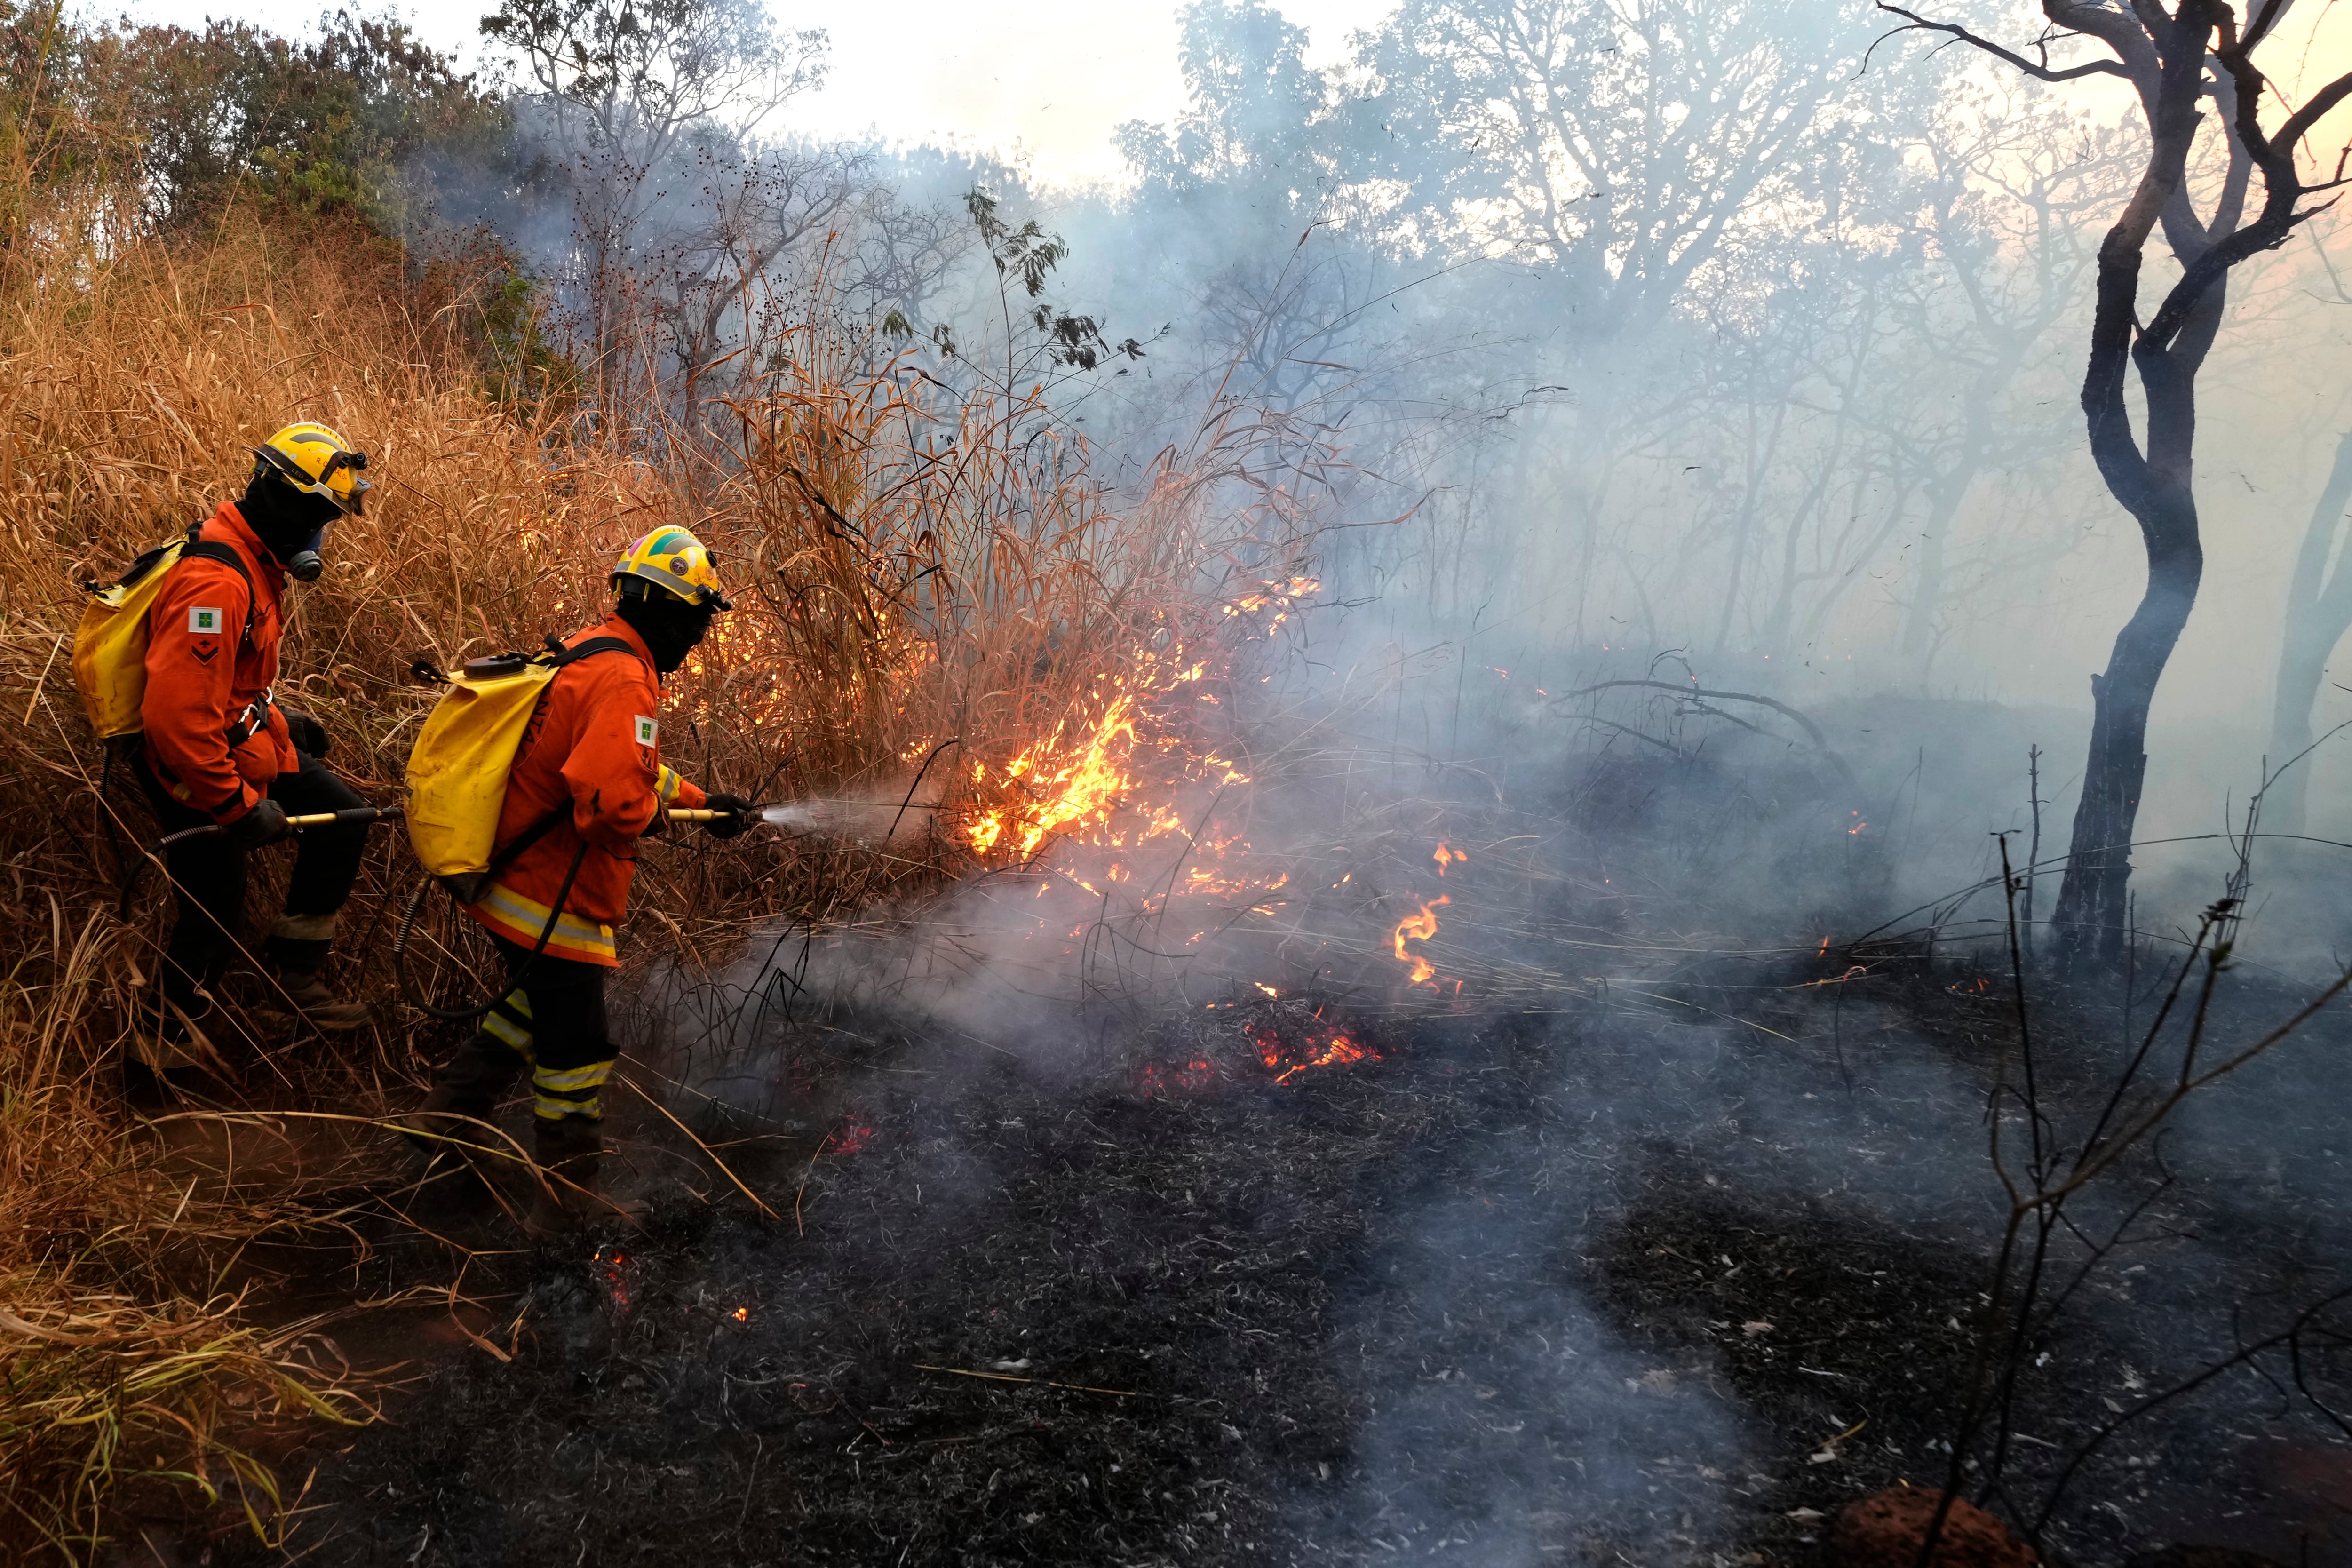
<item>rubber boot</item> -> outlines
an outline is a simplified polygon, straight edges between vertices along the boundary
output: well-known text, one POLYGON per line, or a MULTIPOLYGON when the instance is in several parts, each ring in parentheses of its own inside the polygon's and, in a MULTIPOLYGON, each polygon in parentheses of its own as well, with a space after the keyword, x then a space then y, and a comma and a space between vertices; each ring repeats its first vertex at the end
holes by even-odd
POLYGON ((603 1143, 601 1121, 579 1115, 554 1119, 535 1117, 535 1157, 544 1174, 535 1186, 530 1218, 534 1227, 550 1232, 571 1232, 587 1226, 622 1221, 634 1223, 642 1219, 648 1208, 642 1201, 614 1199, 603 1185, 603 1143))
POLYGON ((473 1121, 488 1122, 493 1120, 499 1099, 525 1068, 523 1058, 505 1043, 483 1030, 469 1037, 453 1058, 436 1072, 425 1101, 409 1120, 439 1137, 426 1137, 413 1130, 404 1134, 419 1152, 432 1157, 452 1148, 451 1139, 468 1145, 485 1142, 491 1136, 473 1121))
POLYGON ((338 922, 336 912, 310 915, 280 914, 263 945, 263 957, 272 970, 277 984, 264 998, 266 1007, 281 1014, 290 1012, 323 1033, 338 1033, 356 1028, 371 1021, 373 1013, 366 1005, 341 999, 324 982, 320 974, 329 960, 338 922))
POLYGON ((294 1016, 323 1033, 341 1033, 358 1028, 373 1021, 373 1009, 366 1004, 341 999, 316 972, 280 968, 275 972, 275 987, 264 1000, 270 1010, 294 1016))

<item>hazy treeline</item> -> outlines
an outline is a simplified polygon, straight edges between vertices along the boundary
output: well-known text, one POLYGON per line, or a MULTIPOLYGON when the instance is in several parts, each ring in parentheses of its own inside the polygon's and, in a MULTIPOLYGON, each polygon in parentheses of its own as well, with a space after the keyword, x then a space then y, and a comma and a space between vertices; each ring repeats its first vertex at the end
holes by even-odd
MULTIPOLYGON (((924 147, 812 143, 785 131, 793 99, 822 81, 828 44, 746 0, 510 0, 483 24, 508 62, 500 77, 465 76, 395 22, 331 17, 315 40, 278 41, 242 26, 84 27, 44 43, 40 14, 8 18, 18 91, 53 58, 47 93, 145 145, 152 223, 184 222, 240 188, 282 202, 348 205, 433 258, 497 237, 515 281, 486 319, 518 395, 575 395, 586 417, 655 387, 687 422, 718 417, 762 319, 818 309, 867 322, 877 361, 898 352, 943 382, 1044 383, 1106 472, 1137 474, 1220 406, 1249 406, 1271 435, 1240 480, 1286 488, 1328 523, 1322 570, 1370 642, 1467 644, 1471 661, 1553 683, 1600 662, 1672 652, 1710 679, 1821 700, 1880 689, 2082 705, 2141 574, 2136 535, 2089 469, 2075 409, 2095 249, 2136 176, 2144 140, 2115 91, 2037 84, 1905 37, 1860 0, 1413 0, 1310 66, 1307 35, 1258 0, 1200 0, 1181 13, 1185 112, 1118 133, 1133 177, 1117 190, 1033 191, 1017 170, 924 147)), ((2277 681, 2288 584, 2300 552, 2310 596, 2335 554, 2337 503, 2315 515, 2344 422, 2342 310, 2325 221, 2239 275, 2205 396, 2210 585, 2158 701, 2158 721, 2221 718, 2282 745, 2334 689, 2307 672, 2277 681)), ((1952 13, 1996 35, 2032 36, 2033 8, 1976 3, 1952 13)))
MULTIPOLYGON (((1262 6, 1202 5, 1186 11, 1184 63, 1194 107, 1175 125, 1126 129, 1139 185, 1079 226, 1120 308, 1191 326, 1202 374, 1241 349, 1239 388, 1345 426, 1365 490, 1348 502, 1362 517, 1419 505, 1415 528, 1353 534, 1368 581, 1411 589, 1449 626, 1477 612, 1538 647, 1678 648, 1718 672, 1764 679, 1763 661, 1867 666, 1861 684, 2083 702, 2084 679, 2136 589, 2136 540, 2088 469, 2075 410, 2095 247, 2137 174, 2142 144, 2109 94, 2046 88, 1897 38, 1868 7, 1759 0, 1729 5, 1413 2, 1320 73, 1305 66, 1303 35, 1262 6)), ((2214 401, 2218 493, 2218 561, 2240 516, 2260 529, 2242 544, 2259 562, 2208 608, 2230 618, 2231 688, 2267 683, 2287 571, 2345 413, 2333 345, 2343 298, 2307 237, 2241 284, 2214 401), (2231 392, 2261 399, 2260 424, 2247 427, 2231 392)), ((2003 6, 1974 19, 2011 37, 2032 17, 2003 6)))

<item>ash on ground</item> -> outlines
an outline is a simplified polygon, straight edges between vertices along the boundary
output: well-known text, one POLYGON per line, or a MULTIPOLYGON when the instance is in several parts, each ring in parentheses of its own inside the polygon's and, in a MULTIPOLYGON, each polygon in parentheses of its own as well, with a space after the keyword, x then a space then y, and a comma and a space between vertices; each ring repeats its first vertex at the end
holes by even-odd
MULTIPOLYGON (((1984 1097, 2010 1003, 1983 975, 1916 957, 1854 968, 1824 953, 1817 963, 1752 963, 1507 1015, 1342 1016, 1328 1002, 1241 1000, 1129 1024, 1058 1055, 842 1016, 782 1028, 799 1117, 779 1131, 758 1107, 697 1121, 778 1217, 761 1218, 719 1177, 682 1196, 676 1134, 637 1129, 638 1181, 658 1199, 647 1229, 473 1261, 474 1327, 511 1360, 455 1335, 344 1450, 320 1456, 312 1517, 294 1542, 316 1563, 1324 1563, 1434 1556, 1478 1563, 1808 1562, 1828 1512, 1885 1484, 1937 1485, 1999 1210, 1985 1152, 1984 1097)), ((2163 1151, 2175 1177, 2039 1340, 2017 1394, 2004 1497, 2029 1513, 2101 1424, 2327 1289, 2344 1265, 2345 1030, 2333 1024, 2212 1100, 2163 1151)), ((2236 1369, 2125 1428, 2079 1468, 2044 1539, 2053 1561, 2098 1564, 2186 1539, 2315 1564, 2352 1561, 2352 1449, 2305 1394, 2347 1405, 2347 1367, 2313 1349, 2297 1391, 2278 1366, 2236 1369)), ((2116 1054, 2112 1019, 2044 1018, 2044 1099, 2071 1115, 2101 1091, 2116 1054)), ((384 1247, 383 1284, 425 1276, 446 1260, 415 1240, 384 1247)), ((224 1532, 215 1562, 262 1554, 224 1532)), ((2283 999, 2247 996, 2249 1020, 2283 999)))

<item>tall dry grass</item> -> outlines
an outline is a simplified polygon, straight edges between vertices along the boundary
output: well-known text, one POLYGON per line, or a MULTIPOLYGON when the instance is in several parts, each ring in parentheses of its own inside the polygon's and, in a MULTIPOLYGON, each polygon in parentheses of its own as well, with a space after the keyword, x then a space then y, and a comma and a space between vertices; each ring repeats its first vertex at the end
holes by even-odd
MULTIPOLYGON (((333 764, 376 799, 394 800, 407 744, 434 698, 407 673, 419 652, 445 664, 572 629, 599 612, 610 563, 627 539, 664 521, 692 525, 719 550, 740 608, 675 683, 667 752, 690 777, 764 797, 922 791, 919 827, 861 844, 814 838, 646 858, 627 954, 709 963, 765 916, 822 921, 911 896, 979 863, 1024 855, 1107 810, 1122 759, 1150 739, 1152 710, 1236 635, 1231 579, 1287 565, 1248 538, 1257 515, 1204 533, 1202 471, 1169 466, 1116 510, 1034 391, 953 391, 823 310, 757 313, 764 338, 689 429, 669 410, 503 405, 464 271, 436 268, 421 283, 399 251, 367 233, 229 212, 201 242, 139 238, 100 192, 34 212, 0 263, 0 1548, 80 1561, 105 1537, 109 1490, 127 1477, 184 1478, 270 1521, 278 1485, 247 1440, 279 1420, 364 1420, 365 1394, 309 1321, 278 1325, 222 1282, 226 1260, 257 1236, 332 1226, 319 1176, 258 1189, 193 1174, 118 1103, 116 1060, 155 968, 170 903, 158 876, 117 920, 119 879, 153 828, 128 780, 110 774, 79 713, 68 661, 81 588, 242 489, 253 445, 287 420, 324 419, 371 453, 372 504, 332 531, 326 576, 294 594, 280 699, 317 714, 334 738, 333 764)), ((257 1052, 246 1090, 268 1106, 388 1112, 409 1102, 436 1037, 396 1026, 334 1058, 257 1052)), ((398 1019, 381 936, 417 873, 394 833, 377 833, 347 922, 342 979, 398 1019)), ((362 1140, 333 1177, 344 1184, 392 1168, 362 1140)), ((250 914, 266 919, 274 877, 263 871, 250 914)))

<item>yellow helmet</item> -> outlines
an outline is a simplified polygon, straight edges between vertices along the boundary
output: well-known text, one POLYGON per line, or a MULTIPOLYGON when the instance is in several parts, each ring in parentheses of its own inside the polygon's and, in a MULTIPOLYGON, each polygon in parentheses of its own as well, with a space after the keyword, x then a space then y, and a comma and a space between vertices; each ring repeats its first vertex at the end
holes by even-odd
POLYGON ((633 542, 613 569, 612 577, 617 590, 631 577, 657 584, 688 603, 715 610, 731 610, 732 605, 720 590, 714 554, 688 530, 667 525, 646 534, 633 542))
POLYGON ((298 423, 280 429, 262 447, 253 449, 257 459, 296 489, 331 500, 345 514, 359 516, 369 483, 358 474, 367 467, 366 454, 353 450, 339 433, 319 423, 298 423))

